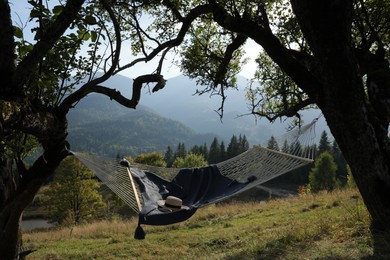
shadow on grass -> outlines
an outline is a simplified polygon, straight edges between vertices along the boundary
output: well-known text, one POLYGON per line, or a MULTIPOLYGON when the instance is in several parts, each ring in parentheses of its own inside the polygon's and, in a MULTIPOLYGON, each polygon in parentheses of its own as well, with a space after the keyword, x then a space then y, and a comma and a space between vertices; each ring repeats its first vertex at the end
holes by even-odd
POLYGON ((372 256, 370 256, 362 258, 362 259, 367 260, 386 260, 390 259, 390 231, 381 231, 371 227, 371 233, 372 237, 373 245, 372 244, 374 250, 372 256))

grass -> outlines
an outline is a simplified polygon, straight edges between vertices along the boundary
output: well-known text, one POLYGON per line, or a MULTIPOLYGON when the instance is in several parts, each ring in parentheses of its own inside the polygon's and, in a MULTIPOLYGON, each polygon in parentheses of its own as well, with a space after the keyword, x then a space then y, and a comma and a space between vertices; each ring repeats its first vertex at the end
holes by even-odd
POLYGON ((24 247, 37 250, 28 256, 28 259, 390 259, 390 254, 385 250, 389 247, 387 234, 381 238, 382 244, 378 250, 376 240, 372 237, 369 229, 370 223, 369 216, 357 191, 344 190, 316 195, 306 195, 260 202, 232 202, 228 204, 211 206, 201 209, 190 219, 178 224, 166 226, 142 226, 147 233, 146 240, 134 240, 133 236, 136 226, 136 218, 129 221, 101 221, 71 228, 61 228, 27 232, 23 234, 24 247))

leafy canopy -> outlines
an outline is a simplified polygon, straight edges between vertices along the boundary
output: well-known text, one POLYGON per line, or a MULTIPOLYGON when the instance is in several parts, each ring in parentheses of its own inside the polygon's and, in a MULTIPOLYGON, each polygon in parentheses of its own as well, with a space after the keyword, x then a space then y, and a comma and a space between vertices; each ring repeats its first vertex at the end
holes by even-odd
POLYGON ((48 188, 44 190, 45 198, 45 204, 48 209, 50 220, 62 224, 78 224, 87 221, 91 219, 103 211, 105 205, 99 192, 100 183, 94 178, 94 174, 79 161, 73 157, 68 157, 63 161, 58 169, 53 182, 49 184, 48 188))

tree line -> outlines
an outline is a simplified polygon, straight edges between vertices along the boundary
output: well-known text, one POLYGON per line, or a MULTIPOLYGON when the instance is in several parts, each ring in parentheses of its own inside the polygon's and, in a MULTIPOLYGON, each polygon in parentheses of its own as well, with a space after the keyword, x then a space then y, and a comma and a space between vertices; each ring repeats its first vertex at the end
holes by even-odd
POLYGON ((175 151, 169 146, 165 152, 164 157, 168 167, 172 166, 177 158, 185 158, 189 154, 193 154, 202 156, 206 160, 208 164, 214 164, 231 158, 249 149, 249 144, 245 135, 241 135, 237 136, 233 134, 226 148, 224 141, 220 140, 216 137, 214 138, 209 147, 205 144, 201 145, 196 145, 187 150, 184 143, 179 143, 175 151))
MULTIPOLYGON (((77 224, 92 218, 112 216, 112 214, 119 214, 126 205, 113 194, 108 193, 107 189, 102 191, 103 185, 96 179, 91 171, 74 158, 67 158, 58 169, 54 179, 43 192, 42 205, 46 207, 49 213, 48 217, 54 222, 62 224, 77 224)), ((270 181, 271 185, 280 187, 284 184, 295 185, 300 192, 318 192, 322 190, 331 190, 341 187, 355 185, 349 169, 336 141, 330 142, 327 133, 323 131, 319 143, 310 148, 315 150, 315 163, 311 166, 306 166, 281 176, 270 181)), ((245 135, 233 135, 226 147, 223 141, 215 137, 210 145, 196 145, 187 150, 184 143, 179 143, 174 151, 169 145, 164 154, 160 152, 153 152, 146 154, 141 154, 131 160, 138 163, 161 167, 173 167, 180 168, 199 167, 229 159, 249 149, 249 144, 245 135)), ((279 150, 275 137, 271 137, 267 143, 267 148, 279 150)), ((281 150, 288 150, 288 147, 297 145, 284 143, 281 150)))

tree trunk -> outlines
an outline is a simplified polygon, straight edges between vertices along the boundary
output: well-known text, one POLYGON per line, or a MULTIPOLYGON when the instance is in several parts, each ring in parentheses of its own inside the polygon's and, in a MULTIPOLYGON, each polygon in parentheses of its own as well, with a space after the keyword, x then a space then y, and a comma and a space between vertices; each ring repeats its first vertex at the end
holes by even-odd
MULTIPOLYGON (((314 73, 322 85, 317 86, 317 96, 313 98, 321 109, 326 119, 332 133, 351 168, 354 178, 373 221, 373 226, 382 230, 390 230, 390 143, 387 135, 388 117, 379 114, 372 96, 367 96, 360 72, 356 55, 351 40, 352 8, 352 1, 338 0, 321 1, 303 0, 292 0, 292 6, 302 30, 310 46, 317 65, 314 73)), ((379 89, 386 89, 386 80, 376 80, 379 89)), ((388 79, 388 64, 384 63, 384 77, 388 79)), ((384 98, 377 95, 377 99, 384 98)))
POLYGON ((18 255, 20 246, 21 240, 19 229, 20 218, 21 214, 17 208, 14 204, 8 202, 11 198, 12 194, 14 194, 16 189, 16 184, 14 178, 15 175, 12 170, 12 165, 10 160, 2 160, 0 170, 0 203, 1 207, 0 216, 0 247, 1 257, 5 259, 16 259, 18 255))
MULTIPOLYGON (((45 149, 46 153, 37 159, 33 165, 26 171, 22 173, 15 171, 9 161, 3 161, 0 170, 1 197, 0 206, 0 245, 1 259, 18 259, 21 245, 20 222, 23 211, 33 200, 38 191, 49 177, 51 177, 58 165, 69 153, 65 147, 64 139, 59 144, 53 140, 49 149, 45 149), (19 181, 14 177, 24 175, 19 181)), ((59 139, 63 138, 62 134, 59 139)))
MULTIPOLYGON (((24 173, 24 178, 20 181, 16 190, 7 194, 7 196, 1 206, 0 211, 0 250, 2 259, 17 259, 19 256, 19 252, 21 244, 20 227, 20 221, 23 211, 33 200, 39 190, 48 178, 52 175, 59 164, 69 153, 67 151, 64 147, 59 145, 61 148, 51 151, 52 156, 41 156, 28 171, 24 173)), ((2 167, 1 176, 6 176, 10 169, 9 167, 2 167)), ((11 191, 13 188, 14 183, 10 181, 5 188, 11 191)), ((5 182, 5 177, 1 181, 5 182)))

